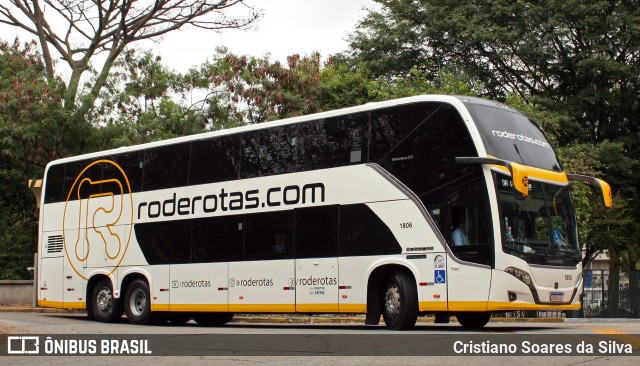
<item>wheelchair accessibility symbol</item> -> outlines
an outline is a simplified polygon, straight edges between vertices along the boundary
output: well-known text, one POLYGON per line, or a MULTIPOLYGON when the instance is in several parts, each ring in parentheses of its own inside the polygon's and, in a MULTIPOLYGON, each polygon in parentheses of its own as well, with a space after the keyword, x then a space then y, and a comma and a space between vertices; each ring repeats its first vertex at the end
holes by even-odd
POLYGON ((435 270, 434 273, 434 282, 437 284, 442 284, 446 283, 446 271, 444 270, 435 270))

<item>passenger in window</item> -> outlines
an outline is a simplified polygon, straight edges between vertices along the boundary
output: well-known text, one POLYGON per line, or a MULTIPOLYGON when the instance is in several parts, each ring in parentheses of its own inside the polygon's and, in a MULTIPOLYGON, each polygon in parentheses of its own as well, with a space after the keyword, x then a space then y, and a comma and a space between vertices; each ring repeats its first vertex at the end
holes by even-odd
POLYGON ((454 213, 453 217, 454 229, 452 233, 452 242, 454 246, 470 245, 467 234, 465 230, 465 221, 463 215, 463 209, 457 214, 454 213))

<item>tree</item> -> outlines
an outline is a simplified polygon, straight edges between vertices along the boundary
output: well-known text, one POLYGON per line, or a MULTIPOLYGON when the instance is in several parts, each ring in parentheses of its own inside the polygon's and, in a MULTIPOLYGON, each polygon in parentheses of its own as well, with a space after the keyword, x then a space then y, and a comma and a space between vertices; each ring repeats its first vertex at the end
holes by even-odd
POLYGON ((180 100, 179 95, 189 91, 193 88, 183 76, 162 65, 161 58, 148 51, 142 52, 128 50, 114 64, 108 80, 99 97, 98 102, 90 115, 91 120, 99 127, 95 131, 96 136, 91 143, 91 148, 98 150, 114 147, 118 147, 198 133, 211 129, 206 113, 185 103, 184 97, 180 100))
POLYGON ((457 69, 483 81, 486 87, 484 94, 502 100, 513 91, 525 99, 557 109, 569 111, 577 123, 564 126, 563 144, 577 139, 594 143, 632 133, 629 139, 638 140, 635 135, 640 127, 639 106, 634 100, 640 91, 640 43, 636 41, 640 35, 640 3, 633 1, 589 1, 569 0, 523 1, 495 0, 487 1, 462 0, 454 2, 395 0, 375 0, 382 5, 381 10, 370 12, 350 38, 351 54, 357 61, 369 64, 375 75, 396 76, 404 74, 415 66, 433 75, 443 68, 457 69))
POLYGON ((64 108, 72 113, 75 121, 82 121, 92 108, 101 90, 106 84, 110 70, 119 56, 133 43, 148 39, 156 39, 170 32, 189 26, 216 31, 232 28, 245 28, 259 18, 260 14, 241 0, 73 0, 10 0, 11 8, 6 2, 0 5, 0 22, 23 29, 37 37, 40 45, 48 77, 54 79, 54 65, 57 58, 51 50, 58 54, 71 70, 71 74, 67 82, 64 100, 64 108), (106 60, 99 70, 96 78, 85 96, 77 98, 82 75, 91 67, 91 61, 100 53, 106 53, 106 60), (247 15, 243 17, 229 17, 224 14, 232 8, 237 8, 242 4, 246 9, 247 15), (60 28, 56 27, 59 21, 64 25, 60 28))
POLYGON ((66 146, 74 136, 65 132, 67 128, 65 114, 61 107, 63 90, 57 82, 48 80, 44 65, 35 50, 37 46, 34 42, 21 45, 17 40, 12 44, 0 41, 0 186, 0 263, 0 279, 24 279, 29 275, 25 268, 33 265, 33 254, 36 250, 38 221, 38 215, 33 195, 27 187, 28 179, 42 176, 45 164, 50 160, 66 155, 66 146))
POLYGON ((207 94, 206 100, 219 108, 224 108, 232 119, 239 123, 255 123, 313 113, 322 110, 316 100, 321 94, 320 76, 321 64, 319 54, 302 57, 297 54, 287 57, 286 64, 276 61, 271 61, 268 56, 259 58, 245 55, 239 56, 229 52, 226 48, 219 48, 212 62, 206 62, 196 69, 192 69, 185 77, 191 84, 205 89, 207 94))

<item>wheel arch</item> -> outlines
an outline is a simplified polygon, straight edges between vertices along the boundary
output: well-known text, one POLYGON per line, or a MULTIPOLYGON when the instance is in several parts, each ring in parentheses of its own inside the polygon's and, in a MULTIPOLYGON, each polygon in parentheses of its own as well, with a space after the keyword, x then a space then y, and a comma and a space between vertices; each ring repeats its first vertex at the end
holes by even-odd
POLYGON ((89 319, 93 320, 95 317, 93 313, 93 292, 96 285, 104 280, 110 281, 112 286, 112 290, 116 288, 114 278, 107 273, 98 272, 90 276, 87 282, 85 295, 87 316, 89 319))
POLYGON ((134 281, 138 279, 142 279, 142 280, 146 281, 149 288, 150 295, 152 296, 151 286, 151 282, 150 278, 147 273, 144 273, 140 271, 130 271, 125 273, 121 281, 120 286, 120 293, 123 297, 129 285, 134 281))
POLYGON ((412 267, 409 263, 401 262, 388 262, 384 263, 380 263, 369 271, 367 278, 366 302, 367 310, 365 323, 371 325, 375 325, 379 324, 380 317, 382 313, 382 286, 384 282, 391 274, 399 272, 404 273, 411 279, 416 287, 416 291, 418 291, 417 286, 417 269, 412 267))

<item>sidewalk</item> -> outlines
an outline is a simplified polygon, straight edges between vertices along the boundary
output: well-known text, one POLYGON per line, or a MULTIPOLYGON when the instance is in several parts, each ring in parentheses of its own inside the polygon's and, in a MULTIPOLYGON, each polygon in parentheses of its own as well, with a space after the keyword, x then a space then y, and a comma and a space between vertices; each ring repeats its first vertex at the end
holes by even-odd
MULTIPOLYGON (((336 314, 314 315, 314 316, 302 314, 241 314, 235 316, 231 322, 236 323, 261 323, 284 324, 364 324, 365 320, 365 315, 346 315, 336 314)), ((10 305, 0 304, 0 313, 5 312, 57 313, 84 314, 85 310, 59 309, 35 307, 23 304, 15 305, 10 305)), ((556 318, 492 318, 490 322, 501 323, 559 323, 572 321, 572 319, 556 318)), ((434 316, 428 316, 417 318, 417 323, 434 323, 434 316)), ((451 316, 451 322, 457 322, 455 316, 451 316)), ((587 321, 591 319, 583 319, 587 321)))

